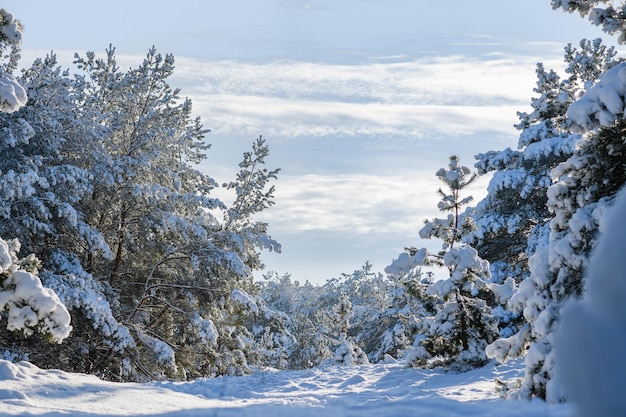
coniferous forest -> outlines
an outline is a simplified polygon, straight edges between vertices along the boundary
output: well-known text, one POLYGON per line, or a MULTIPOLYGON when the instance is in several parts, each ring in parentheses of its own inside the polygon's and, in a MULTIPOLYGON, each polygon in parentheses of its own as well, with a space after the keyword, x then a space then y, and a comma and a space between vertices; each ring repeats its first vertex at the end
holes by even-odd
MULTIPOLYGON (((567 338, 559 336, 565 310, 587 293, 586 269, 602 233, 610 228, 607 216, 626 181, 626 64, 600 40, 584 40, 564 47, 562 72, 537 64, 535 88, 528 95, 531 112, 518 112, 519 141, 515 149, 492 150, 476 148, 476 161, 463 161, 453 154, 434 175, 439 181, 439 218, 425 219, 423 229, 406 233, 441 243, 441 251, 408 246, 380 273, 368 263, 318 286, 269 271, 259 280, 252 275, 263 268, 263 251, 280 251, 280 244, 269 235, 269 225, 255 217, 274 204, 274 187, 280 187, 280 170, 272 165, 269 146, 262 137, 252 138, 234 179, 223 185, 196 167, 210 150, 202 120, 192 117, 192 101, 170 83, 176 58, 152 48, 135 67, 123 71, 117 64, 114 45, 100 55, 92 52, 75 55, 73 69, 62 69, 53 52, 17 71, 22 31, 20 22, 2 8, 0 20, 0 359, 29 361, 38 367, 93 374, 110 381, 186 380, 223 375, 246 375, 256 369, 303 369, 330 364, 347 366, 401 360, 416 368, 442 368, 459 373, 497 361, 525 358, 525 378, 501 383, 504 395, 560 402, 569 399, 557 381, 567 338), (491 175, 487 197, 475 202, 464 188, 481 175, 491 175), (217 188, 231 189, 236 198, 228 203, 215 196, 217 188)), ((626 12, 603 1, 552 1, 552 8, 589 17, 621 43, 626 42, 626 12)))

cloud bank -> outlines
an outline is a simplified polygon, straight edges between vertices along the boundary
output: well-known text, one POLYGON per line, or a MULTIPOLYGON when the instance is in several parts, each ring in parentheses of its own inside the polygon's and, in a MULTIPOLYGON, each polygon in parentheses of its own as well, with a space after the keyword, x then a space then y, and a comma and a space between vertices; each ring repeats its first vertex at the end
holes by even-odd
POLYGON ((229 61, 209 62, 181 58, 177 62, 177 77, 194 100, 196 111, 203 115, 207 124, 219 135, 249 136, 261 133, 269 137, 295 139, 301 137, 399 137, 430 138, 436 133, 443 135, 465 135, 483 131, 513 135, 516 111, 527 108, 534 83, 535 58, 525 56, 493 55, 474 58, 460 56, 420 59, 407 62, 373 62, 369 64, 342 65, 301 62, 250 63, 229 61))

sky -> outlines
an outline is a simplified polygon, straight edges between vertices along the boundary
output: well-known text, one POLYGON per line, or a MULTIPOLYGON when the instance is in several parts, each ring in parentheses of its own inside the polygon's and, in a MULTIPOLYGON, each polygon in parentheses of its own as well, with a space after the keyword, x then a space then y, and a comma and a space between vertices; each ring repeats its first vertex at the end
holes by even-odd
MULTIPOLYGON (((517 146, 517 111, 529 111, 537 61, 549 68, 561 69, 564 45, 603 36, 609 45, 615 42, 579 16, 551 10, 550 0, 508 1, 504 9, 501 0, 451 0, 444 2, 404 0, 340 0, 122 1, 90 2, 70 0, 5 0, 2 5, 25 25, 22 66, 54 50, 63 65, 70 68, 73 54, 93 51, 101 55, 110 43, 115 47, 121 68, 137 66, 151 46, 176 57, 176 69, 170 83, 193 101, 195 112, 211 130, 206 139, 212 146, 201 168, 221 183, 232 180, 242 155, 261 134, 270 146, 267 168, 282 168, 276 186, 276 204, 259 218, 269 223, 270 234, 282 244, 282 254, 267 253, 262 256, 268 270, 291 274, 294 280, 318 283, 358 269, 367 262, 380 272, 407 246, 439 248, 439 242, 420 241, 418 232, 424 220, 438 216, 436 170, 447 165, 449 155, 459 155, 463 164, 472 168, 475 154, 517 146)), ((468 191, 477 201, 485 195, 488 178, 482 178, 468 191)))

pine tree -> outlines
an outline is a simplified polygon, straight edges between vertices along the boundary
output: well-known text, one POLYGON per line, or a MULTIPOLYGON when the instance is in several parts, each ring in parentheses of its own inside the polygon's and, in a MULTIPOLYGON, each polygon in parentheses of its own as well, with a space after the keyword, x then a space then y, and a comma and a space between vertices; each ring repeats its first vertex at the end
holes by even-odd
POLYGON ((502 360, 526 353, 526 373, 523 385, 516 395, 526 397, 540 397, 552 402, 562 401, 565 397, 559 385, 554 383, 555 364, 558 360, 554 352, 556 331, 560 323, 561 308, 567 301, 581 297, 584 286, 584 273, 596 244, 596 234, 606 208, 611 205, 615 195, 626 181, 626 167, 623 162, 626 146, 623 133, 626 126, 623 116, 625 105, 621 97, 617 103, 613 98, 624 96, 624 85, 619 74, 625 67, 622 63, 608 70, 597 84, 586 92, 579 100, 571 105, 567 114, 575 127, 591 129, 579 140, 572 156, 553 170, 554 184, 547 190, 548 206, 555 216, 550 223, 549 244, 537 252, 530 262, 531 276, 520 285, 520 290, 510 301, 511 306, 523 311, 528 326, 512 337, 498 341, 489 347, 489 355, 502 360), (608 108, 603 104, 607 100, 612 104, 608 108))
POLYGON ((332 363, 341 365, 350 366, 370 363, 367 356, 348 336, 348 331, 350 327, 350 320, 353 316, 352 304, 346 295, 339 296, 338 303, 332 309, 330 313, 334 326, 333 326, 338 338, 337 337, 338 344, 335 350, 333 361, 332 363))
POLYGON ((23 29, 20 21, 14 18, 13 15, 4 9, 0 9, 0 113, 11 113, 16 111, 26 104, 28 98, 25 90, 12 74, 17 67, 20 56, 19 51, 19 47, 22 41, 23 29))
POLYGON ((0 226, 25 241, 24 247, 43 257, 42 280, 57 292, 72 314, 74 331, 65 343, 38 356, 34 346, 22 346, 36 364, 92 373, 108 379, 131 379, 188 378, 205 375, 234 374, 249 371, 248 358, 254 358, 254 343, 244 320, 257 313, 239 302, 242 294, 255 293, 251 272, 262 267, 258 253, 264 249, 279 250, 279 246, 267 233, 267 224, 254 221, 254 215, 272 205, 273 189, 269 185, 278 172, 262 169, 269 149, 260 137, 253 145, 253 151, 245 154, 239 177, 228 186, 238 193, 231 208, 211 195, 218 184, 193 166, 204 159, 206 129, 191 114, 191 103, 167 84, 174 70, 172 55, 162 56, 152 48, 141 65, 122 73, 117 66, 113 47, 102 60, 91 53, 75 59, 80 73, 74 77, 59 68, 53 55, 38 61, 20 79, 33 95, 31 101, 22 110, 1 117, 7 132, 3 145, 15 158, 6 162, 0 183, 9 198, 0 203, 5 221, 0 226))
POLYGON ((373 358, 373 352, 379 349, 382 334, 390 324, 386 315, 389 308, 389 282, 382 274, 373 272, 371 263, 367 262, 360 268, 355 270, 350 274, 343 273, 338 278, 330 279, 322 289, 334 292, 336 298, 335 303, 341 304, 341 297, 347 297, 352 306, 352 316, 350 320, 350 326, 347 334, 359 348, 363 350, 371 361, 378 361, 381 357, 373 358))
POLYGON ((547 71, 541 63, 537 65, 537 85, 534 91, 538 96, 531 100, 532 113, 518 112, 520 122, 516 126, 520 133, 517 150, 506 149, 499 152, 489 152, 477 155, 477 166, 479 174, 494 173, 488 188, 488 196, 478 203, 472 214, 477 228, 468 235, 467 241, 478 250, 480 256, 490 261, 493 282, 502 283, 511 276, 519 283, 529 275, 528 260, 538 248, 546 244, 552 215, 547 206, 547 189, 552 181, 551 170, 571 156, 581 135, 570 133, 566 112, 569 107, 583 91, 595 82, 602 73, 612 65, 615 51, 603 45, 599 38, 593 41, 581 40, 579 49, 568 45, 565 49, 564 60, 567 65, 565 71, 569 77, 562 79, 553 70, 547 71))
MULTIPOLYGON (((0 115, 2 127, 0 138, 0 150, 3 156, 0 166, 0 192, 2 196, 0 204, 0 233, 19 234, 11 226, 28 226, 31 221, 36 225, 41 224, 33 217, 26 216, 22 219, 13 219, 29 211, 15 207, 22 204, 26 206, 32 203, 43 211, 47 211, 40 202, 31 197, 37 192, 34 187, 46 188, 46 177, 40 175, 37 168, 42 162, 34 158, 34 162, 28 157, 24 158, 23 147, 32 137, 33 129, 23 118, 14 118, 6 114, 18 112, 27 102, 26 92, 22 86, 10 73, 16 68, 19 55, 19 48, 22 38, 22 28, 20 22, 4 9, 0 9, 0 115)), ((4 338, 2 356, 16 358, 25 358, 20 344, 33 344, 33 333, 41 334, 46 341, 60 342, 67 338, 71 330, 69 313, 54 291, 43 286, 37 274, 42 264, 32 253, 21 260, 17 255, 21 247, 19 240, 15 239, 8 242, 0 237, 0 323, 6 322, 6 331, 3 325, 0 332, 4 338)), ((46 344, 42 343, 43 350, 47 348, 46 344)))
POLYGON ((285 336, 287 336, 289 354, 288 365, 289 369, 305 369, 315 366, 332 357, 331 347, 335 341, 326 334, 328 325, 327 321, 326 308, 330 305, 327 300, 332 297, 325 290, 326 286, 315 286, 308 282, 301 284, 297 281, 292 281, 289 274, 279 276, 275 273, 269 273, 264 276, 265 280, 261 284, 260 298, 271 310, 287 315, 285 336), (292 335, 295 339, 293 346, 287 335, 292 335))
POLYGON ((419 330, 420 318, 431 316, 436 313, 435 305, 437 301, 435 297, 428 295, 426 292, 431 283, 431 274, 421 272, 425 258, 426 250, 422 249, 418 251, 410 248, 409 252, 402 253, 393 263, 385 268, 389 283, 389 300, 388 305, 382 312, 380 320, 384 325, 381 330, 383 331, 379 339, 379 346, 370 356, 375 363, 389 357, 396 359, 404 358, 413 348, 419 330))
POLYGON ((477 177, 466 167, 461 165, 457 156, 451 156, 448 169, 441 168, 436 175, 446 185, 447 191, 439 189, 441 200, 437 207, 444 212, 452 211, 446 218, 439 218, 425 222, 425 226, 419 231, 420 237, 427 239, 437 237, 443 241, 442 251, 437 254, 428 253, 425 249, 417 250, 411 247, 410 252, 412 265, 438 264, 448 269, 449 277, 434 282, 426 289, 425 294, 436 299, 434 315, 420 317, 414 351, 407 357, 415 366, 448 366, 460 370, 482 365, 487 361, 484 349, 497 336, 497 327, 490 308, 485 300, 493 296, 487 284, 490 277, 489 264, 480 258, 476 250, 467 244, 462 244, 462 237, 474 226, 470 217, 462 216, 461 208, 472 201, 472 197, 461 197, 461 191, 477 177))
POLYGON ((626 224, 623 220, 626 215, 626 195, 622 187, 616 198, 615 205, 602 216, 597 246, 585 272, 585 285, 582 299, 573 299, 564 304, 561 315, 561 323, 557 331, 555 349, 556 363, 555 378, 559 387, 563 387, 566 400, 574 404, 578 415, 609 416, 620 416, 626 414, 626 405, 623 400, 623 372, 626 367, 626 358, 623 354, 623 348, 626 343, 626 317, 623 313, 623 301, 626 296, 626 265, 623 250, 623 240, 626 233, 626 224))

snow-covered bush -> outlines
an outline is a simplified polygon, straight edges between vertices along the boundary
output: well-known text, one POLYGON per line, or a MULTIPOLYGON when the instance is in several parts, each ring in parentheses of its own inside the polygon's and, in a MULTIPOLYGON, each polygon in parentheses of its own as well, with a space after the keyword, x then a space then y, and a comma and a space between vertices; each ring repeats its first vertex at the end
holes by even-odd
POLYGON ((7 242, 0 238, 0 323, 6 321, 6 328, 10 331, 16 331, 27 337, 36 332, 49 336, 52 341, 59 343, 69 336, 71 330, 69 313, 54 291, 44 287, 36 273, 37 259, 31 256, 21 260, 17 258, 16 252, 19 251, 19 243, 15 240, 7 242))

